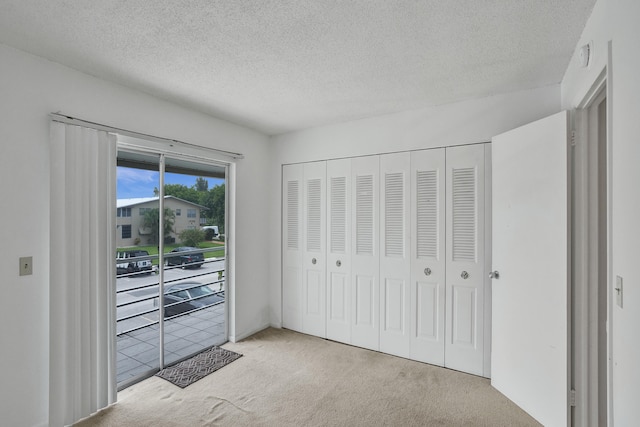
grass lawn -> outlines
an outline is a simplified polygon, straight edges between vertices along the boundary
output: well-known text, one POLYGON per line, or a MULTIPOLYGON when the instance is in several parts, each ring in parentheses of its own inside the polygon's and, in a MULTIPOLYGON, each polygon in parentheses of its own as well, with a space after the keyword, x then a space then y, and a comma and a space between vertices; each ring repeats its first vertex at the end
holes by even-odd
MULTIPOLYGON (((199 243, 198 247, 199 249, 212 248, 212 250, 204 253, 205 258, 215 257, 220 258, 224 257, 224 242, 214 241, 207 241, 199 243)), ((117 251, 131 250, 134 249, 147 251, 151 255, 158 255, 158 247, 153 245, 147 246, 140 245, 135 247, 118 248, 117 251)), ((176 243, 172 244, 165 244, 165 254, 177 247, 184 246, 181 244, 176 243)), ((158 265, 158 259, 152 259, 152 265, 158 265)))

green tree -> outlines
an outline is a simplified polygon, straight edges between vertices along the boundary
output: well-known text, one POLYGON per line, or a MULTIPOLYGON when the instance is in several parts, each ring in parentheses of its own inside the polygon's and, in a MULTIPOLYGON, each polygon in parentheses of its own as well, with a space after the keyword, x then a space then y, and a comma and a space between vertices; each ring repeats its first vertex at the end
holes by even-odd
POLYGON ((221 184, 214 187, 208 191, 200 204, 206 207, 206 216, 210 225, 218 225, 220 233, 224 233, 225 215, 225 185, 221 184))
POLYGON ((195 185, 195 189, 200 192, 204 192, 208 191, 208 182, 205 178, 201 177, 197 177, 195 185))
MULTIPOLYGON (((159 244, 159 222, 160 218, 159 213, 159 208, 154 208, 145 212, 143 220, 143 227, 150 229, 152 242, 155 244, 159 244)), ((175 219, 175 215, 174 211, 168 208, 164 208, 164 230, 163 237, 168 237, 173 229, 175 219)))
POLYGON ((173 196, 193 203, 200 204, 201 195, 202 193, 195 189, 195 185, 191 187, 186 186, 181 184, 165 184, 165 196, 173 196))
POLYGON ((187 246, 196 247, 205 239, 205 232, 201 230, 197 229, 186 229, 179 233, 179 237, 182 243, 187 246))

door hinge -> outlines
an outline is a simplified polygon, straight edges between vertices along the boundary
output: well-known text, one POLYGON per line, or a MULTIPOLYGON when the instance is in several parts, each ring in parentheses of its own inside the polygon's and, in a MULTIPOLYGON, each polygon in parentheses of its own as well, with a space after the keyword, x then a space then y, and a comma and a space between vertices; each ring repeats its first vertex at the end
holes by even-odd
POLYGON ((571 146, 575 146, 576 144, 576 132, 577 131, 573 130, 571 132, 571 146))
POLYGON ((571 389, 570 392, 569 399, 571 408, 576 406, 576 393, 575 389, 571 389))

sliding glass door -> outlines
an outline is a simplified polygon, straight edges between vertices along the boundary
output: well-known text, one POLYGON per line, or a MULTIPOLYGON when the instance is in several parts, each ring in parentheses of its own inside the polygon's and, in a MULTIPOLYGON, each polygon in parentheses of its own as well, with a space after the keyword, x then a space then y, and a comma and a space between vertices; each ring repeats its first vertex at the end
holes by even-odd
POLYGON ((226 165, 191 161, 160 154, 122 150, 118 152, 117 251, 115 258, 117 274, 117 380, 120 389, 149 376, 166 366, 178 362, 214 345, 219 345, 227 341, 227 321, 225 293, 225 279, 226 165))

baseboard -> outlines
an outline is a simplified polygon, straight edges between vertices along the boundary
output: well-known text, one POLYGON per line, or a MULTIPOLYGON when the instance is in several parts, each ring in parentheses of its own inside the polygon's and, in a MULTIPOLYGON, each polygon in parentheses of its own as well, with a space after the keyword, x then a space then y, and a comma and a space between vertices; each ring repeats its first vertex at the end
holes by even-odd
POLYGON ((238 335, 230 335, 229 337, 229 341, 235 343, 244 339, 261 331, 270 327, 271 325, 267 323, 253 330, 248 331, 238 335))

